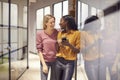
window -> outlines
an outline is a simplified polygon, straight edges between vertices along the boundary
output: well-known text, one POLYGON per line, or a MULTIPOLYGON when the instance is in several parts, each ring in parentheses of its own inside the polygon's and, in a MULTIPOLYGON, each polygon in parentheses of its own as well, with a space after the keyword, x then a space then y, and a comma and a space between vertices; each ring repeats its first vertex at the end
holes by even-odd
POLYGON ((43 29, 42 25, 43 23, 42 24, 43 18, 43 9, 39 9, 38 11, 37 9, 37 29, 43 29))
POLYGON ((44 10, 45 15, 48 14, 50 14, 50 7, 48 6, 49 7, 45 7, 44 10))
POLYGON ((68 13, 68 1, 63 1, 63 15, 67 15, 68 13))
POLYGON ((81 23, 81 3, 82 2, 78 1, 78 29, 80 29, 81 23))
POLYGON ((96 15, 97 11, 96 8, 92 7, 91 10, 91 15, 96 15))
POLYGON ((50 6, 47 6, 47 7, 39 9, 40 10, 37 10, 36 16, 37 22, 36 20, 37 24, 37 29, 43 29, 43 16, 47 14, 50 14, 50 6))
POLYGON ((55 24, 55 28, 59 28, 59 25, 60 19, 62 15, 62 3, 58 3, 54 5, 54 15, 56 19, 55 24))
POLYGON ((82 17, 81 22, 82 20, 82 24, 81 28, 83 28, 85 19, 88 17, 88 5, 83 3, 82 4, 82 13, 81 11, 82 14, 81 19, 82 17))
POLYGON ((60 19, 63 15, 67 15, 68 13, 68 0, 55 4, 54 5, 54 15, 56 19, 55 26, 55 28, 60 28, 59 24, 60 20, 60 19))
MULTIPOLYGON (((17 16, 18 16, 17 13, 18 15, 17 10, 17 5, 15 4, 11 4, 11 25, 17 26, 17 19, 18 21, 17 16)), ((8 15, 9 17, 8 13, 9 9, 8 11, 8 3, 3 3, 3 24, 6 25, 8 24, 8 15)))

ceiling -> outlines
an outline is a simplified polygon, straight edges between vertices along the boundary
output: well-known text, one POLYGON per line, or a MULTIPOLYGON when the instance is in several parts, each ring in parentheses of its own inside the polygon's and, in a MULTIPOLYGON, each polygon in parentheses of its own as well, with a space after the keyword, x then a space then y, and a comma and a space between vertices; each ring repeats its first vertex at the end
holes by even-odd
MULTIPOLYGON (((99 9, 105 9, 113 5, 119 1, 120 0, 77 0, 80 1, 89 5, 95 7, 99 9)), ((39 3, 44 1, 43 0, 29 0, 30 2, 37 3, 35 2, 39 3)), ((52 0, 50 1, 54 1, 56 0, 52 0)), ((58 0, 58 1, 59 1, 60 0, 58 0)), ((63 0, 63 1, 64 1, 65 0, 63 0)), ((45 0, 45 2, 46 2, 46 1, 45 0)), ((48 1, 47 0, 47 2, 48 2, 48 1)))
POLYGON ((82 2, 97 8, 100 9, 105 9, 113 5, 119 1, 120 0, 79 0, 82 2))

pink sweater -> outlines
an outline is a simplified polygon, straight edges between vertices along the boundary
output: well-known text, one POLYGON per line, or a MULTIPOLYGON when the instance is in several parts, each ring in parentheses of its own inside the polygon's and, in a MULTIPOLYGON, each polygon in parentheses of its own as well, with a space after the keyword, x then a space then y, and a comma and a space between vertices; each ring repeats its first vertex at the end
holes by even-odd
POLYGON ((54 34, 48 35, 48 34, 43 31, 45 30, 39 30, 38 32, 37 30, 36 41, 36 47, 38 51, 38 52, 42 52, 44 58, 46 62, 51 62, 55 60, 56 56, 56 50, 55 45, 57 41, 57 37, 58 31, 56 30, 52 33, 54 34))

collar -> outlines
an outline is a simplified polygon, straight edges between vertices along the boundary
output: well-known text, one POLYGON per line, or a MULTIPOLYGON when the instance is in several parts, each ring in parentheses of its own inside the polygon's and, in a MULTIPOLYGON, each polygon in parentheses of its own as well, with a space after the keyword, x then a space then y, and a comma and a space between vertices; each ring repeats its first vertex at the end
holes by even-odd
POLYGON ((70 34, 74 33, 74 30, 70 30, 66 32, 62 32, 65 33, 70 34))

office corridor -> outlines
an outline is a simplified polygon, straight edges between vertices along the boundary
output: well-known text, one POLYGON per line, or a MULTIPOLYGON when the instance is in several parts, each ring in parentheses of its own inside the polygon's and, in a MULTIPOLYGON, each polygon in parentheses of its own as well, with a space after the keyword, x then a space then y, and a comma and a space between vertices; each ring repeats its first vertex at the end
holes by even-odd
POLYGON ((27 70, 26 71, 19 80, 40 80, 40 72, 39 69, 40 71, 39 59, 38 55, 33 54, 29 54, 29 69, 27 70))
MULTIPOLYGON (((74 17, 79 31, 82 32, 85 26, 84 24, 86 19, 91 16, 98 16, 100 20, 100 31, 95 31, 95 32, 99 32, 101 33, 96 36, 94 32, 95 36, 95 40, 90 40, 88 38, 92 36, 88 33, 87 35, 89 35, 88 37, 83 35, 85 39, 83 42, 86 48, 86 40, 88 40, 89 40, 91 44, 94 42, 96 43, 96 37, 98 37, 99 35, 100 39, 100 43, 99 41, 95 46, 93 46, 88 50, 85 49, 85 53, 92 49, 94 50, 97 46, 98 49, 93 52, 90 51, 90 53, 88 57, 88 61, 93 59, 90 58, 95 56, 96 51, 100 54, 103 54, 105 59, 105 63, 107 61, 111 63, 112 62, 116 65, 112 65, 116 70, 118 76, 119 76, 117 80, 120 80, 120 28, 120 0, 68 0, 49 0, 48 2, 44 0, 0 0, 0 80, 40 80, 40 63, 38 55, 30 53, 30 51, 36 52, 36 32, 39 30, 43 30, 43 18, 46 14, 50 14, 54 16, 55 18, 55 29, 60 30, 60 26, 59 25, 61 17, 66 15, 70 15, 74 17)), ((72 80, 75 80, 75 76, 76 77, 78 78, 76 80, 88 80, 84 69, 84 60, 86 59, 81 59, 81 53, 80 56, 78 54, 77 72, 77 76, 74 74, 72 80)), ((106 70, 104 70, 106 74, 107 79, 105 80, 110 80, 110 70, 108 69, 109 65, 109 63, 107 63, 106 70)), ((89 29, 93 29, 91 25, 89 29)), ((82 44, 82 39, 80 41, 82 44)), ((96 61, 96 57, 95 60, 93 61, 96 61)), ((87 68, 90 69, 91 71, 91 68, 87 68)), ((97 56, 100 57, 100 55, 97 56)), ((101 68, 104 69, 106 68, 101 68)))
MULTIPOLYGON (((20 80, 40 80, 40 70, 39 59, 38 55, 30 53, 29 56, 29 69, 27 69, 23 75, 18 79, 20 80)), ((77 80, 88 80, 85 73, 83 62, 82 61, 81 65, 78 65, 77 68, 77 80)), ((107 73, 107 79, 105 80, 110 80, 108 70, 107 73)), ((75 77, 74 74, 72 80, 75 80, 75 77)), ((49 80, 49 76, 48 75, 48 80, 49 80)), ((50 74, 49 73, 49 75, 50 75, 50 74)))
MULTIPOLYGON (((26 70, 25 73, 21 76, 19 80, 40 80, 40 70, 39 59, 38 55, 32 54, 30 52, 29 57, 29 69, 26 70)), ((83 68, 83 65, 79 66, 78 65, 77 74, 78 72, 77 76, 77 80, 87 80, 87 78, 85 72, 83 68)), ((75 80, 74 74, 72 80, 75 80)), ((49 76, 48 79, 49 80, 49 76)))

